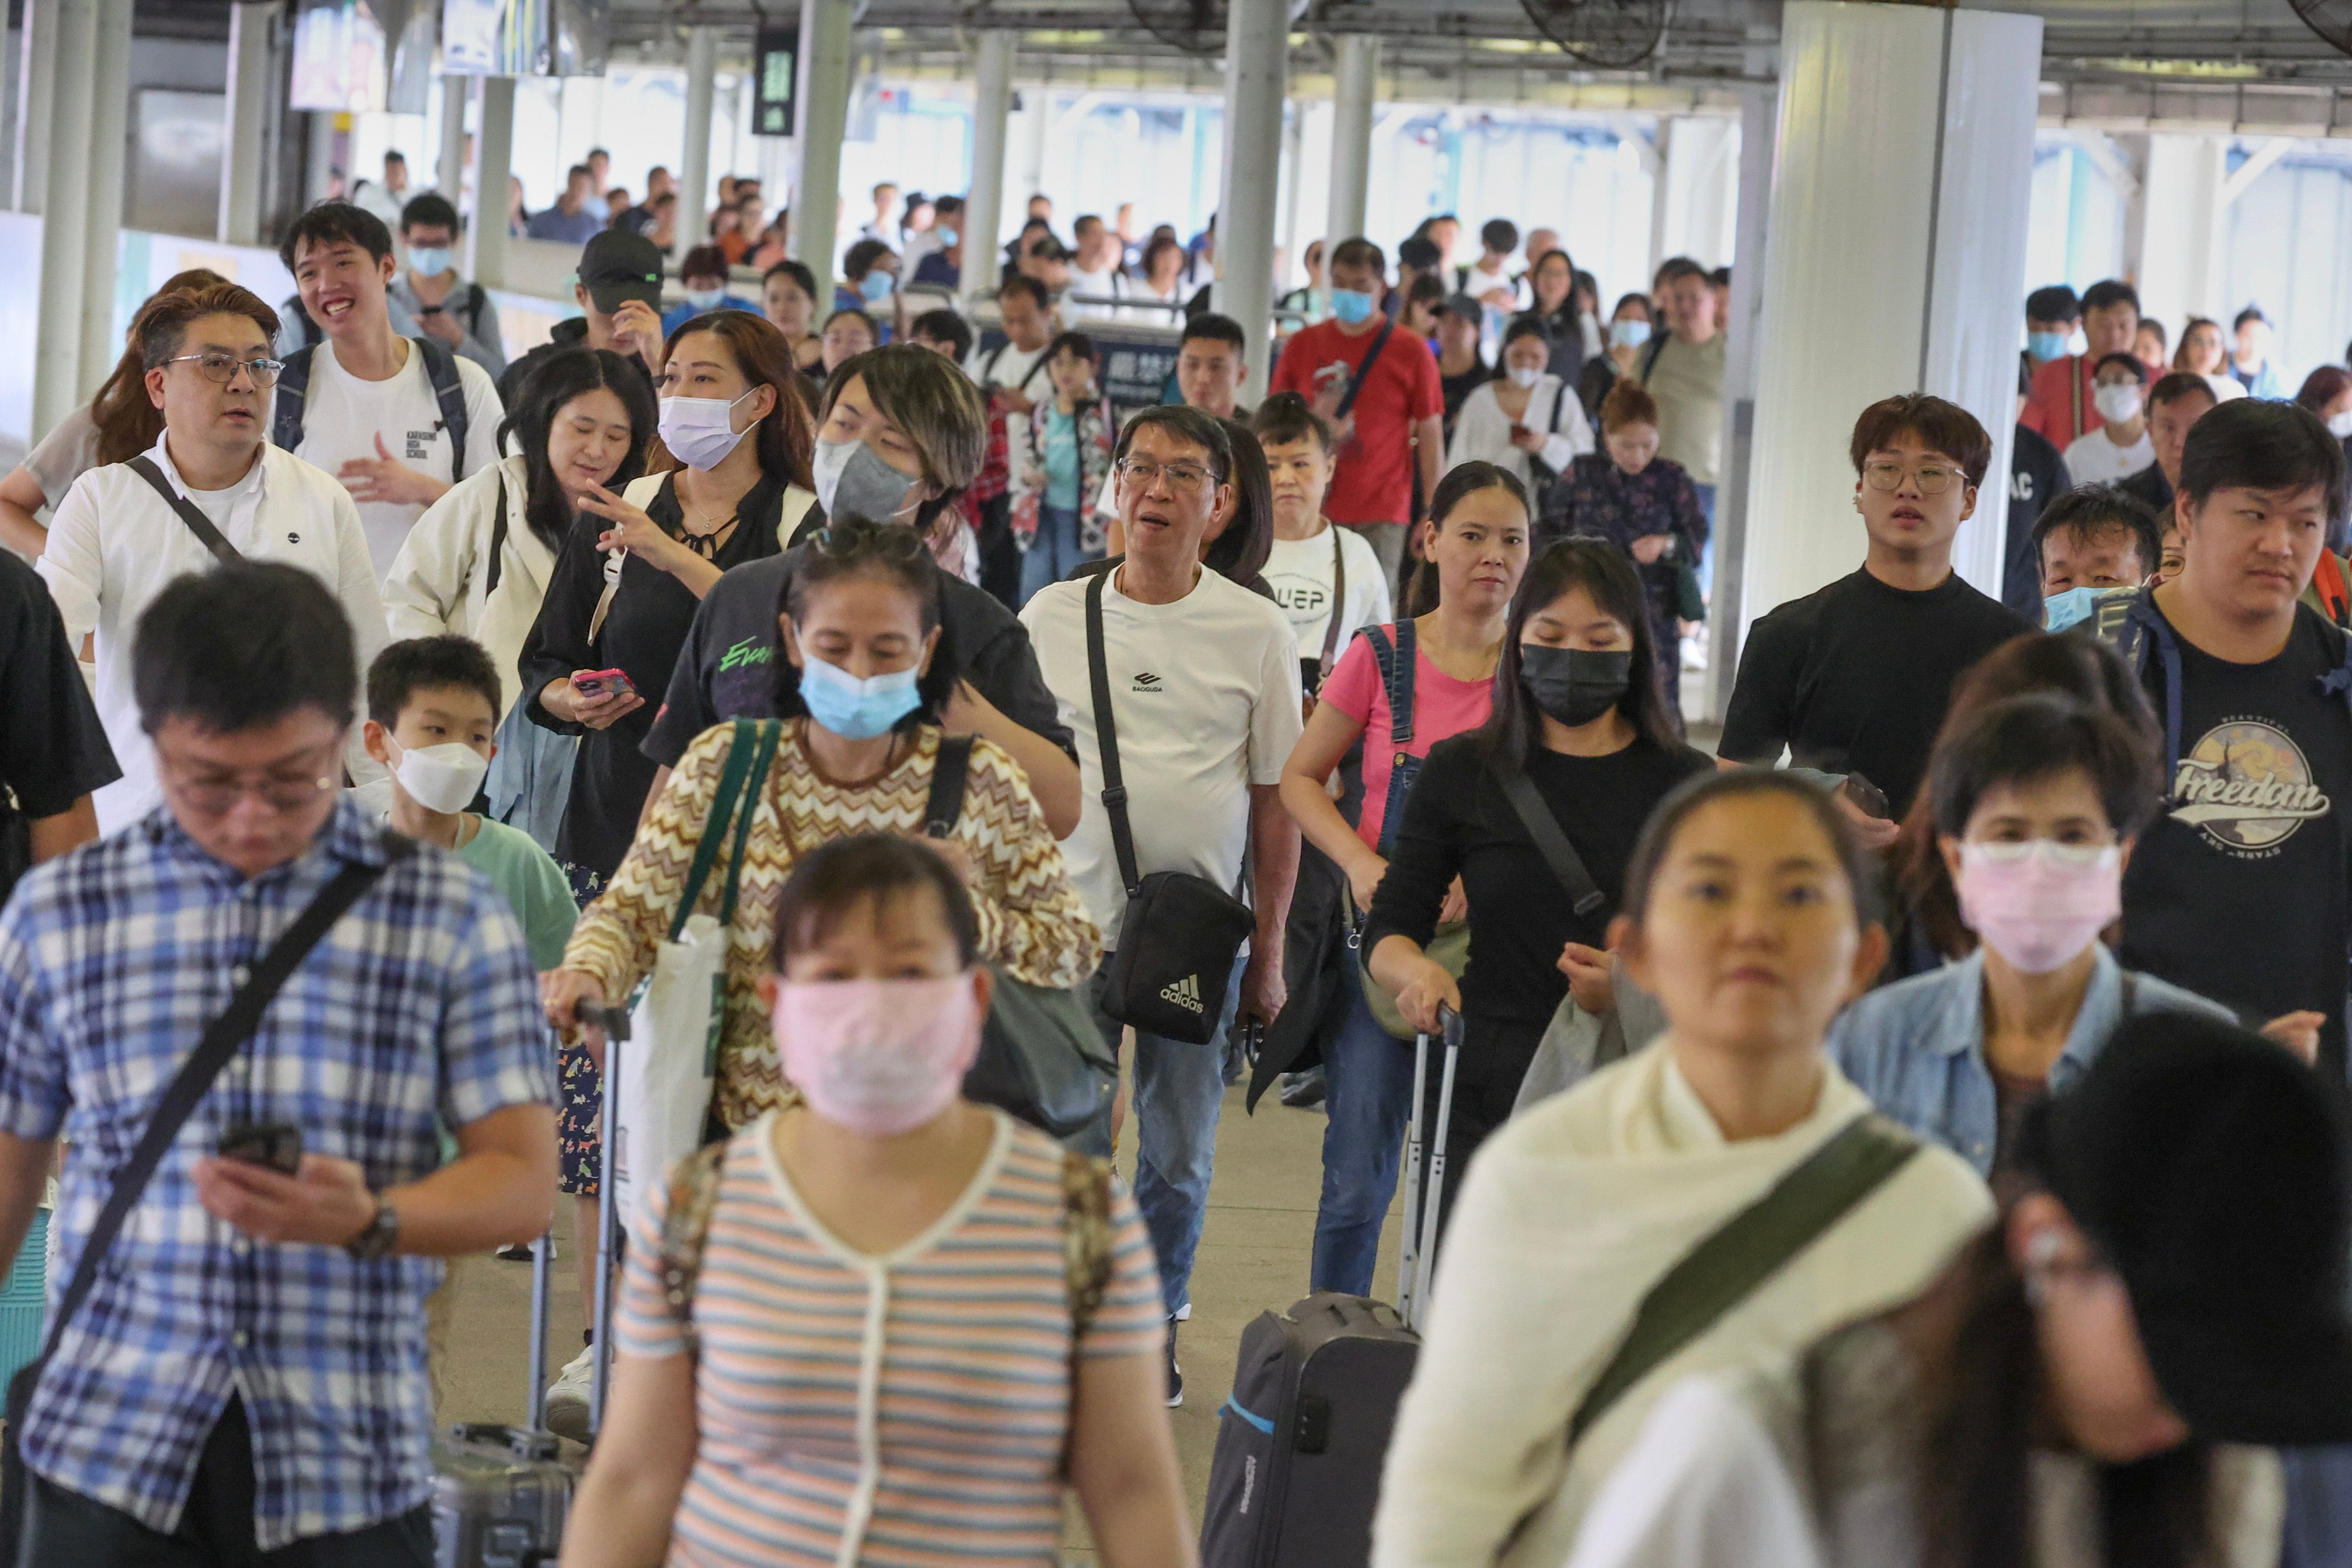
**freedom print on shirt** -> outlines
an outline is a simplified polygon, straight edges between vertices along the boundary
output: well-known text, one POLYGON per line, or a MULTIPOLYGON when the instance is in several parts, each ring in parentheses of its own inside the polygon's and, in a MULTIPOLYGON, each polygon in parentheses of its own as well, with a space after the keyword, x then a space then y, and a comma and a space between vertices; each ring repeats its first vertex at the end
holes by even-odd
POLYGON ((2214 847, 2245 859, 2272 857, 2307 822, 2326 816, 2333 806, 2329 795, 2314 778, 2308 759, 2288 733, 2259 716, 2238 716, 2215 726, 2181 756, 2173 782, 2174 820, 2198 827, 2214 847))

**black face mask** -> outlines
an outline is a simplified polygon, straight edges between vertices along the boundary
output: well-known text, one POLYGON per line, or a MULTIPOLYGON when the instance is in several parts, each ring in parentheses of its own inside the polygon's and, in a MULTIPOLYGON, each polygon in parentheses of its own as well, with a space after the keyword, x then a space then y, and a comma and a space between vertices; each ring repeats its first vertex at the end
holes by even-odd
POLYGON ((1630 689, 1632 651, 1604 651, 1528 646, 1521 647, 1522 666, 1520 679, 1523 689, 1543 713, 1572 728, 1591 722, 1616 707, 1630 689))

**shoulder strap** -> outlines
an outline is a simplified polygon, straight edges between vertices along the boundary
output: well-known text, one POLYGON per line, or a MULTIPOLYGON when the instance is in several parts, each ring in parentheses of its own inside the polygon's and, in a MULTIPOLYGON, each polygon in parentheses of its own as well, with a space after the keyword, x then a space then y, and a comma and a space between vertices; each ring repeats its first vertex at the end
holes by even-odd
POLYGON ((1654 330, 1641 357, 1637 374, 1639 382, 1645 385, 1671 338, 1670 332, 1654 330))
POLYGON ((949 838, 961 814, 974 742, 971 735, 952 736, 941 734, 935 760, 934 770, 925 807, 924 830, 929 837, 949 838))
POLYGON ((1415 701, 1416 624, 1409 617, 1388 626, 1370 626, 1363 630, 1381 676, 1383 689, 1391 714, 1389 742, 1401 747, 1413 739, 1415 701))
POLYGON ((383 839, 386 858, 383 864, 345 863, 285 930, 201 1037, 158 1100, 153 1116, 128 1161, 116 1174, 107 1200, 84 1245, 75 1271, 50 1318, 40 1357, 44 1363, 54 1354, 63 1332, 93 1288, 101 1263, 167 1151, 221 1072, 257 1029, 269 1003, 328 931, 387 870, 414 853, 415 842, 387 832, 383 839))
POLYGON ((1710 1234, 1654 1284, 1640 1304, 1628 1334, 1580 1404, 1570 1423, 1567 1444, 1570 1449, 1615 1403, 1658 1366, 1697 1339, 1899 1171, 1922 1147, 1916 1137, 1873 1113, 1855 1119, 1781 1178, 1767 1194, 1710 1234))
POLYGON ((273 409, 272 443, 290 452, 301 444, 308 387, 316 343, 307 343, 285 357, 278 378, 273 409))
POLYGON ((469 431, 469 418, 457 356, 437 341, 421 337, 409 340, 420 349, 443 425, 452 442, 452 483, 464 478, 466 451, 469 431))
POLYGON ((730 750, 670 927, 669 941, 677 942, 696 907, 732 824, 735 842, 726 886, 722 921, 730 924, 740 875, 742 852, 759 801, 759 781, 763 780, 777 746, 780 721, 733 720, 730 750))
POLYGON ((1327 677, 1332 668, 1339 645, 1342 618, 1347 604, 1346 556, 1340 524, 1331 523, 1329 527, 1333 540, 1334 567, 1334 590, 1319 658, 1320 672, 1327 677))
POLYGON ((1073 1356, 1097 1317, 1109 1282, 1113 1259, 1109 1163, 1073 1150, 1063 1151, 1065 1222, 1066 1286, 1073 1329, 1073 1356))
POLYGON ((671 1168, 667 1186, 667 1199, 660 1237, 659 1264, 667 1303, 677 1319, 690 1346, 695 1346, 698 1336, 692 1318, 691 1308, 730 1142, 724 1140, 703 1146, 671 1168))
POLYGON ((1374 364, 1378 360, 1395 328, 1395 320, 1390 319, 1384 321, 1352 375, 1335 410, 1335 417, 1347 418, 1374 364))
POLYGON ((1121 883, 1131 898, 1141 883, 1118 752, 1116 724, 1108 670, 1102 605, 1103 592, 1112 568, 1096 574, 1089 579, 1086 592, 1085 611, 1090 686, 1104 788, 1100 795, 1108 813, 1121 883))
POLYGON ((1576 914, 1589 916, 1600 910, 1607 901, 1545 802, 1523 771, 1506 773, 1498 769, 1494 773, 1506 796, 1554 875, 1570 895, 1576 914))
POLYGON ((2325 612, 2338 627, 2352 626, 2352 590, 2348 590, 2342 563, 2332 550, 2323 548, 2315 574, 2315 586, 2325 612))
POLYGON ((2078 439, 2085 433, 2083 389, 2084 356, 2068 355, 2068 365, 2072 416, 2072 439, 2078 439))
POLYGON ((482 310, 488 300, 487 291, 478 282, 468 281, 467 293, 467 330, 470 336, 478 332, 482 310))
POLYGON ((148 456, 142 454, 129 459, 126 465, 153 489, 176 513, 221 565, 233 564, 245 559, 198 507, 174 489, 148 456))
POLYGON ((508 494, 502 473, 497 486, 497 497, 489 548, 486 594, 496 594, 502 575, 502 553, 509 531, 508 494))

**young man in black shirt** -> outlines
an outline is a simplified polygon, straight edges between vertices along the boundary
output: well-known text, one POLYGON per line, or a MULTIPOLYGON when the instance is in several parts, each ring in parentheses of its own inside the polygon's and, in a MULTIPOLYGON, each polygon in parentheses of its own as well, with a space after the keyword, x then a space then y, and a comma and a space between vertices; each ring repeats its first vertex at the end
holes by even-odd
POLYGON ((2041 567, 2034 541, 2035 525, 2043 509, 2074 485, 2059 449, 2040 433, 2021 421, 2030 390, 2032 362, 2029 356, 2020 354, 2019 399, 2020 422, 2014 426, 2001 602, 2030 619, 2039 614, 2042 597, 2041 567))
POLYGON ((5 903, 16 878, 31 866, 64 854, 100 836, 92 793, 122 776, 82 677, 58 611, 45 583, 15 555, 0 550, 0 712, 8 716, 0 724, 0 903, 5 903))
POLYGON ((2157 512, 2168 525, 2170 518, 2185 439, 2195 423, 2217 405, 2218 398, 2210 384, 2200 374, 2176 371, 2158 379, 2150 389, 2148 399, 2149 435, 2158 459, 2154 465, 2121 481, 2120 489, 2157 512))
POLYGON ((1962 581, 1950 567, 1952 542, 1961 523, 1972 514, 1992 452, 1990 438, 1972 415, 1952 403, 1921 393, 1888 398, 1863 411, 1849 448, 1857 474, 1854 502, 1868 539, 1863 568, 1760 618, 1749 633, 1717 752, 1723 764, 1773 764, 1786 746, 1792 765, 1857 776, 1838 797, 1872 848, 1889 846, 1921 777, 1955 679, 1997 644, 2034 628, 2032 623, 1962 581), (1884 793, 1883 808, 1866 785, 1884 793))
POLYGON ((2186 562, 2180 574, 2135 605, 2125 644, 2163 725, 2167 813, 2140 836, 2125 879, 2123 961, 2262 1018, 2298 1010, 2319 1015, 2322 1065, 2340 1081, 2346 1067, 2347 857, 2344 804, 2352 792, 2352 658, 2343 632, 2299 600, 2315 568, 2346 479, 2343 448, 2312 414, 2294 405, 2248 399, 2224 404, 2200 418, 2183 444, 2174 518, 2186 562))

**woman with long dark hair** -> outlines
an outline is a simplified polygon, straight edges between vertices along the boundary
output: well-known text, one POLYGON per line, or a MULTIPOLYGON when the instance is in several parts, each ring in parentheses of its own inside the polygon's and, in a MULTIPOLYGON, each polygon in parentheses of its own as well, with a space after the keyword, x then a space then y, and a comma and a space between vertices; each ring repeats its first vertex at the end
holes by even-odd
MULTIPOLYGON (((2210 1016, 2166 1011, 2130 1018, 2084 1079, 2028 1113, 2001 1214, 1923 1294, 1748 1372, 1713 1371, 1666 1391, 1637 1442, 1594 1501, 1570 1568, 1718 1568, 1765 1563, 1855 1568, 2274 1568, 2297 1479, 2282 1481, 2281 1449, 2320 1450, 2352 1440, 2352 1333, 2343 1293, 2351 1161, 2340 1094, 2270 1043, 2210 1016)), ((2339 1510, 2341 1500, 2318 1497, 2313 1516, 2339 1510)))
POLYGON ((1600 541, 1566 540, 1543 552, 1528 569, 1505 629, 1486 723, 1432 748, 1405 806, 1387 869, 1375 892, 1363 944, 1372 977, 1394 995, 1401 1015, 1421 1031, 1436 1034, 1441 1005, 1462 1015, 1466 1033, 1449 1122, 1448 1157, 1457 1170, 1509 1115, 1543 1031, 1567 994, 1595 1015, 1613 1007, 1606 936, 1634 841, 1654 807, 1681 782, 1713 764, 1677 738, 1662 693, 1662 667, 1640 582, 1622 552, 1600 541), (1471 959, 1460 981, 1424 952, 1455 877, 1467 896, 1471 959), (1580 911, 1522 814, 1521 805, 1544 811, 1580 859, 1601 900, 1580 911), (1513 804, 1523 780, 1537 798, 1513 804))

